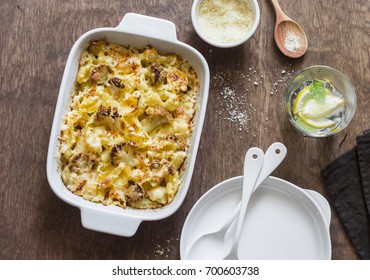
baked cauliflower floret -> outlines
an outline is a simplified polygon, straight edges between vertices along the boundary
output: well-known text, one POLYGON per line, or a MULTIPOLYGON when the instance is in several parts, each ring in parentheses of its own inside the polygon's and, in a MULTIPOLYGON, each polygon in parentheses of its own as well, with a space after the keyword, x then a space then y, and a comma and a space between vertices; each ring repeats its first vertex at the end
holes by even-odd
POLYGON ((72 157, 69 161, 67 168, 73 173, 80 174, 87 173, 91 171, 96 163, 97 163, 95 156, 82 152, 72 156, 72 157))
POLYGON ((155 118, 161 119, 163 122, 164 123, 171 123, 173 119, 173 117, 171 113, 164 107, 159 105, 155 105, 153 106, 149 106, 146 110, 146 112, 150 117, 155 118))
POLYGON ((170 124, 173 120, 173 116, 172 115, 165 107, 158 105, 152 105, 154 106, 149 106, 145 111, 145 113, 149 116, 143 120, 142 123, 144 129, 148 134, 158 126, 166 124, 170 124))
POLYGON ((143 199, 144 197, 144 189, 138 184, 131 180, 129 180, 127 185, 124 188, 125 195, 127 196, 127 200, 129 203, 132 202, 137 202, 143 199))
POLYGON ((116 166, 117 166, 121 163, 123 163, 127 165, 133 166, 136 164, 135 155, 134 148, 135 150, 135 144, 131 141, 127 143, 123 142, 113 145, 110 151, 111 165, 116 166))
POLYGON ((113 204, 119 205, 124 208, 132 203, 140 203, 143 199, 145 195, 145 192, 143 188, 137 183, 131 180, 129 180, 127 184, 123 186, 119 186, 114 188, 110 187, 106 195, 113 204))
POLYGON ((151 164, 151 168, 153 172, 158 174, 162 174, 162 178, 163 176, 163 174, 169 174, 173 175, 175 171, 172 163, 166 160, 161 160, 163 161, 155 161, 151 164))
POLYGON ((105 64, 100 64, 96 66, 93 66, 90 71, 90 77, 93 83, 95 83, 98 85, 102 85, 106 83, 108 81, 111 70, 109 66, 105 64))
POLYGON ((118 88, 123 89, 125 87, 125 83, 124 85, 123 80, 117 77, 114 77, 110 79, 109 78, 108 83, 111 85, 113 85, 118 88))
POLYGON ((165 83, 166 79, 166 74, 162 65, 158 63, 153 63, 150 67, 152 74, 153 84, 156 85, 161 83, 165 83))
POLYGON ((187 75, 183 72, 179 70, 175 70, 167 74, 167 81, 173 86, 175 90, 185 92, 187 91, 188 84, 188 80, 187 75))
POLYGON ((148 178, 148 182, 154 187, 160 185, 163 181, 167 175, 174 175, 175 171, 173 163, 164 159, 160 160, 162 161, 156 160, 154 160, 150 165, 148 169, 147 168, 146 177, 148 178))
POLYGON ((94 119, 94 124, 98 126, 101 125, 105 126, 107 128, 112 129, 114 128, 116 124, 115 122, 116 118, 120 118, 121 116, 118 111, 119 110, 115 107, 111 108, 110 106, 106 107, 102 105, 101 105, 98 110, 95 114, 94 119))
POLYGON ((165 132, 165 133, 158 135, 154 138, 152 142, 151 149, 153 151, 157 151, 159 152, 165 150, 175 151, 179 150, 183 150, 187 149, 188 145, 186 141, 183 136, 176 134, 178 133, 173 133, 170 131, 165 132))

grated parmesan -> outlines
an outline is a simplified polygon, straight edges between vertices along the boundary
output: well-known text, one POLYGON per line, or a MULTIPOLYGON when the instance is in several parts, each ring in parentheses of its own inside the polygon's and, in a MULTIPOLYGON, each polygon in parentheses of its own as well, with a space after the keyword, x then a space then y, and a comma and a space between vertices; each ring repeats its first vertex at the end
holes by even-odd
POLYGON ((239 40, 252 28, 255 18, 251 4, 249 0, 203 0, 200 5, 198 16, 199 26, 206 37, 213 41, 220 43, 231 43, 239 40))
POLYGON ((291 52, 295 52, 299 50, 300 46, 300 39, 296 34, 292 32, 288 32, 284 40, 284 45, 285 49, 286 49, 291 52))

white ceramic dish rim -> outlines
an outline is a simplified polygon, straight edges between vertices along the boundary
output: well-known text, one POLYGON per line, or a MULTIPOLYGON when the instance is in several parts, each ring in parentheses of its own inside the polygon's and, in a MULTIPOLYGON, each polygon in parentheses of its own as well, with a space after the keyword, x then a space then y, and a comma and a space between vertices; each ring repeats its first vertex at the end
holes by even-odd
POLYGON ((123 236, 129 237, 134 235, 142 221, 149 221, 158 220, 168 217, 178 210, 186 196, 191 180, 202 130, 206 110, 210 78, 208 64, 202 55, 194 48, 177 40, 175 24, 170 21, 128 12, 116 28, 99 28, 91 30, 82 35, 74 44, 70 52, 65 68, 60 88, 50 137, 47 160, 47 176, 50 187, 57 196, 67 203, 79 208, 81 212, 81 221, 83 226, 88 229, 123 236), (198 111, 195 117, 194 128, 190 146, 186 170, 183 175, 183 182, 173 201, 168 205, 160 209, 154 210, 123 209, 112 205, 106 206, 88 201, 70 192, 63 183, 55 156, 58 149, 58 140, 63 116, 66 111, 78 68, 78 63, 81 53, 88 45, 91 40, 105 39, 110 42, 142 48, 148 45, 155 47, 162 53, 178 53, 189 61, 197 72, 200 83, 200 87, 198 103, 198 111))
POLYGON ((228 48, 235 47, 242 44, 248 40, 255 32, 259 24, 260 20, 260 10, 259 5, 257 0, 249 0, 251 3, 253 7, 255 15, 255 20, 251 28, 240 40, 230 43, 222 43, 213 41, 206 36, 204 34, 200 28, 198 24, 198 21, 197 14, 200 4, 203 0, 194 0, 192 5, 191 14, 191 15, 193 26, 196 32, 204 41, 213 46, 221 48, 228 48))
MULTIPOLYGON (((307 189, 303 189, 285 180, 270 175, 262 184, 271 185, 277 185, 282 184, 292 191, 292 195, 296 194, 304 197, 304 199, 318 212, 310 214, 320 221, 325 227, 319 229, 324 236, 327 245, 324 252, 325 259, 331 259, 332 250, 331 249, 330 226, 331 216, 331 209, 329 204, 323 196, 315 191, 307 189)), ((242 176, 238 176, 226 180, 219 183, 202 195, 192 208, 188 214, 182 229, 180 241, 180 259, 186 260, 186 250, 189 248, 185 245, 188 238, 188 232, 193 222, 193 218, 201 205, 204 204, 208 197, 220 191, 227 186, 231 188, 236 185, 242 185, 242 176)))

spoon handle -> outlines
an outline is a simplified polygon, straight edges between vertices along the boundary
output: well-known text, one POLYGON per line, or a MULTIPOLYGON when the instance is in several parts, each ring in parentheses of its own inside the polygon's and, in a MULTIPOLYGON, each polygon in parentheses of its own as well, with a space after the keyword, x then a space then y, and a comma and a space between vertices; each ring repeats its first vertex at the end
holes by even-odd
MULTIPOLYGON (((263 182, 280 164, 284 159, 287 153, 287 148, 283 144, 279 142, 275 142, 267 149, 263 160, 263 164, 261 168, 260 173, 256 182, 253 188, 253 193, 263 182)), ((236 207, 233 213, 229 218, 225 226, 229 228, 236 217, 241 210, 242 201, 240 201, 236 207)), ((237 239, 234 239, 234 243, 235 241, 237 239)), ((240 239, 240 234, 239 237, 240 239)))
POLYGON ((238 220, 232 247, 227 257, 228 258, 237 259, 237 251, 244 219, 251 194, 254 188, 254 186, 260 173, 263 164, 264 154, 262 150, 258 148, 250 148, 247 152, 244 163, 243 184, 243 189, 241 203, 241 208, 239 214, 238 220))
POLYGON ((290 20, 290 18, 284 13, 279 4, 277 0, 271 0, 272 3, 274 7, 276 14, 276 25, 281 22, 286 20, 290 20))
MULTIPOLYGON (((276 143, 271 144, 269 148, 265 152, 263 165, 262 167, 256 183, 253 189, 253 192, 260 186, 267 177, 271 175, 271 174, 280 164, 284 159, 287 153, 287 148, 283 144, 279 142, 274 142, 276 143)), ((227 221, 224 226, 224 228, 228 228, 235 219, 239 213, 241 208, 241 200, 235 208, 233 212, 229 217, 227 221)))
POLYGON ((277 168, 284 159, 287 153, 287 148, 283 144, 279 142, 274 142, 276 143, 271 144, 269 148, 266 151, 264 157, 264 161, 260 174, 254 187, 253 192, 260 185, 261 185, 264 180, 277 168))

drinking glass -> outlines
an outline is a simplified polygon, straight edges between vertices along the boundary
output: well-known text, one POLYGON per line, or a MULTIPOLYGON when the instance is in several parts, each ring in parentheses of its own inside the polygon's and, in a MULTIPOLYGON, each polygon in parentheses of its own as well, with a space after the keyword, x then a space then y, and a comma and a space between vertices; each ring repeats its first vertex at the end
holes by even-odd
POLYGON ((356 96, 355 91, 349 79, 343 74, 337 70, 328 66, 321 65, 317 65, 306 68, 293 77, 285 91, 283 100, 288 116, 289 120, 297 130, 301 132, 304 136, 317 137, 326 137, 337 133, 343 130, 350 122, 355 114, 356 106, 356 96), (327 94, 321 103, 314 101, 307 102, 304 100, 312 99, 313 93, 309 93, 310 85, 314 83, 319 83, 327 94), (326 108, 332 103, 326 99, 330 99, 335 101, 339 100, 339 108, 334 107, 327 111, 328 115, 322 116, 316 112, 322 108, 326 108), (318 118, 312 117, 308 118, 310 108, 313 108, 318 118), (315 108, 311 107, 312 103, 318 104, 315 108), (327 101, 327 106, 324 105, 327 101))

